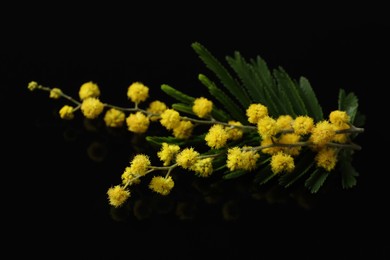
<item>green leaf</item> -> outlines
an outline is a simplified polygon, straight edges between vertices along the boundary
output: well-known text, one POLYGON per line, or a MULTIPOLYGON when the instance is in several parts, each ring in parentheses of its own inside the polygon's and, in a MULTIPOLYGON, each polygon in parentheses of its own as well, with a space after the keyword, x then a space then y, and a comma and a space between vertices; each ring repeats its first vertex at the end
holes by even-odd
POLYGON ((154 145, 161 146, 163 142, 171 144, 183 145, 185 142, 184 140, 180 139, 170 136, 146 136, 146 141, 154 145))
POLYGON ((234 179, 239 177, 245 174, 246 172, 247 174, 247 171, 241 170, 237 170, 233 171, 229 171, 225 174, 223 175, 223 179, 234 179))
POLYGON ((341 160, 340 165, 342 181, 342 187, 345 189, 351 188, 355 186, 357 183, 356 177, 360 175, 358 173, 355 169, 350 162, 342 161, 341 160))
POLYGON ((271 73, 268 68, 264 60, 258 56, 255 60, 251 60, 253 67, 254 73, 255 71, 257 82, 261 82, 259 86, 262 88, 264 96, 260 103, 268 107, 269 113, 272 116, 276 117, 279 115, 284 114, 277 104, 278 104, 279 100, 274 78, 273 78, 271 73))
POLYGON ((293 172, 283 174, 279 179, 279 184, 287 188, 288 187, 290 186, 305 175, 313 166, 314 164, 313 158, 313 154, 309 153, 305 153, 300 159, 300 160, 296 162, 296 166, 293 172))
POLYGON ((260 184, 258 185, 262 185, 266 183, 276 176, 272 171, 270 165, 268 164, 267 166, 262 169, 259 169, 259 173, 258 171, 254 178, 254 182, 260 184))
POLYGON ((198 77, 201 82, 201 83, 207 87, 211 95, 215 97, 225 108, 229 114, 237 120, 241 122, 242 123, 246 123, 247 119, 245 116, 245 114, 239 106, 223 91, 216 86, 214 82, 210 81, 205 75, 201 74, 200 73, 198 77))
POLYGON ((348 112, 347 113, 350 117, 350 121, 353 125, 358 109, 358 99, 356 95, 352 92, 351 92, 347 94, 346 93, 344 89, 340 89, 339 92, 338 105, 338 109, 344 111, 348 112))
POLYGON ((220 80, 222 84, 229 92, 232 96, 236 98, 243 107, 246 108, 250 105, 251 101, 246 92, 242 90, 242 88, 235 78, 233 78, 226 68, 207 50, 204 46, 197 42, 196 42, 191 45, 192 47, 206 66, 208 68, 215 73, 215 74, 220 80))
POLYGON ((245 90, 251 98, 252 103, 260 103, 267 106, 270 115, 277 115, 278 111, 277 107, 275 103, 278 99, 278 96, 275 92, 274 85, 272 79, 267 78, 270 77, 268 69, 265 64, 260 61, 260 67, 257 67, 257 63, 250 64, 241 56, 239 52, 235 52, 234 58, 228 56, 226 59, 230 65, 236 73, 240 79, 245 90), (268 77, 265 79, 262 77, 268 77), (265 72, 261 70, 266 70, 265 72))
POLYGON ((192 106, 187 104, 181 103, 174 103, 173 105, 172 103, 172 108, 177 111, 192 115, 196 115, 195 114, 192 110, 192 106))
POLYGON ((259 56, 257 56, 255 60, 251 59, 251 64, 253 65, 256 75, 257 73, 258 78, 262 83, 263 88, 274 88, 275 86, 275 82, 269 69, 265 61, 259 56))
POLYGON ((274 75, 276 79, 278 84, 278 88, 280 91, 285 93, 286 95, 287 100, 283 97, 283 101, 282 99, 280 103, 284 105, 287 105, 282 103, 288 100, 291 105, 291 111, 286 111, 292 116, 303 115, 307 115, 308 113, 305 106, 304 102, 301 97, 298 88, 297 84, 292 80, 285 70, 281 67, 278 68, 280 69, 275 69, 274 71, 274 75))
POLYGON ((185 104, 193 104, 195 98, 188 95, 166 84, 162 84, 160 89, 170 96, 181 102, 185 104))
POLYGON ((312 117, 316 122, 323 120, 323 113, 322 108, 319 103, 315 93, 311 86, 309 80, 304 77, 300 77, 299 84, 301 96, 304 103, 308 111, 308 116, 312 117))
POLYGON ((233 69, 241 80, 243 86, 245 87, 244 90, 246 90, 251 99, 251 103, 260 102, 260 101, 264 95, 262 90, 255 77, 252 66, 246 62, 244 58, 240 54, 237 50, 234 54, 234 58, 227 56, 226 59, 228 63, 233 69))
POLYGON ((354 187, 357 183, 357 181, 356 177, 360 175, 358 173, 354 168, 351 163, 352 159, 352 151, 350 150, 344 150, 340 152, 340 161, 339 163, 341 174, 342 188, 346 189, 354 187))
POLYGON ((321 186, 322 186, 329 175, 329 172, 328 172, 321 168, 316 168, 311 174, 309 178, 305 180, 305 187, 307 187, 310 191, 312 193, 317 193, 321 186))
POLYGON ((226 122, 230 120, 230 115, 228 115, 224 110, 217 108, 213 103, 213 106, 211 114, 213 118, 219 121, 226 122))

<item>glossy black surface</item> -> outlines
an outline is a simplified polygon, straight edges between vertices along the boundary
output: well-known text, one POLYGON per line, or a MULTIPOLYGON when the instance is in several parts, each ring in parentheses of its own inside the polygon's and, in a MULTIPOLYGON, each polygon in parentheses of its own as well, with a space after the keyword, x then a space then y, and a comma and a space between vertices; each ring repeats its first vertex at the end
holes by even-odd
POLYGON ((56 258, 62 256, 89 259, 185 259, 214 257, 238 259, 267 259, 292 256, 302 259, 353 259, 357 256, 384 259, 389 256, 386 179, 388 174, 386 160, 387 134, 378 126, 386 115, 389 60, 389 26, 383 18, 373 21, 345 19, 316 22, 265 19, 259 22, 254 16, 243 16, 235 23, 230 16, 206 24, 207 15, 199 18, 199 23, 185 19, 183 14, 166 20, 158 15, 158 22, 146 23, 139 17, 92 18, 79 14, 77 25, 70 25, 52 14, 46 19, 41 15, 15 30, 6 29, 5 46, 1 49, 2 101, 7 120, 3 121, 3 140, 6 144, 4 170, 8 180, 2 182, 7 193, 2 197, 6 203, 3 209, 4 225, 13 231, 7 233, 7 241, 15 245, 25 245, 12 253, 18 255, 49 256, 56 258), (354 158, 354 164, 360 173, 357 186, 350 190, 341 190, 339 183, 335 183, 336 189, 321 193, 300 204, 288 196, 270 198, 248 194, 245 181, 225 187, 229 192, 203 194, 209 187, 207 181, 193 183, 193 179, 182 177, 181 184, 170 198, 161 198, 148 191, 137 193, 134 200, 125 209, 114 211, 108 205, 106 193, 108 187, 119 183, 120 177, 132 154, 142 151, 154 151, 141 139, 136 139, 129 133, 112 133, 100 125, 85 121, 80 117, 69 123, 59 119, 56 112, 63 102, 49 99, 47 93, 27 91, 27 83, 33 80, 45 85, 58 87, 69 94, 76 96, 80 84, 91 80, 97 82, 106 101, 123 105, 127 105, 126 88, 134 81, 141 81, 150 87, 151 94, 164 100, 166 96, 160 89, 161 84, 169 84, 195 96, 205 92, 197 79, 199 73, 210 74, 190 46, 195 41, 202 43, 220 60, 238 50, 245 57, 251 58, 259 55, 267 61, 270 67, 283 66, 292 77, 304 76, 309 79, 323 107, 329 112, 337 106, 337 95, 339 87, 355 92, 359 98, 360 111, 367 115, 366 131, 356 141, 364 147, 354 158), (98 160, 91 158, 91 148, 98 146, 98 160))

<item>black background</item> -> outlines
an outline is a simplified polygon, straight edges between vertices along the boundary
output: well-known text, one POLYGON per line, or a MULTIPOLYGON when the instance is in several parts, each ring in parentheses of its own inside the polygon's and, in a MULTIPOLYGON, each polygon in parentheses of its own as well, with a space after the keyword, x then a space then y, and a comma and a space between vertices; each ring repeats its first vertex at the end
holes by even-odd
POLYGON ((389 60, 389 23, 380 8, 342 9, 319 7, 309 11, 296 11, 287 7, 230 6, 226 8, 190 5, 139 8, 135 6, 117 7, 93 6, 75 7, 63 6, 38 9, 25 6, 22 13, 17 8, 4 11, 0 63, 2 81, 1 96, 4 118, 2 127, 4 143, 3 215, 7 241, 20 247, 14 254, 57 257, 62 256, 102 259, 136 258, 145 259, 156 257, 163 259, 217 256, 234 258, 261 259, 266 255, 278 256, 294 256, 303 259, 353 259, 357 256, 370 256, 376 259, 389 258, 386 188, 386 148, 389 144, 383 123, 386 119, 389 60), (102 129, 86 128, 82 119, 78 118, 73 122, 63 122, 56 114, 63 101, 49 99, 47 93, 27 91, 27 83, 33 80, 43 85, 60 88, 65 92, 76 97, 80 84, 92 80, 100 86, 103 99, 108 102, 126 105, 126 90, 130 83, 139 80, 149 86, 153 97, 169 100, 160 89, 161 84, 168 84, 192 95, 199 95, 205 91, 197 79, 199 73, 210 74, 191 48, 191 43, 199 41, 220 60, 238 50, 244 57, 251 58, 259 55, 267 61, 269 67, 282 66, 294 79, 304 75, 309 79, 318 96, 319 101, 327 113, 336 107, 339 87, 358 95, 360 111, 367 116, 366 131, 356 141, 364 147, 353 159, 359 174, 357 186, 349 190, 339 190, 327 195, 320 195, 314 209, 306 210, 296 205, 258 202, 242 205, 242 216, 236 221, 227 221, 221 216, 219 205, 201 208, 198 218, 186 222, 171 214, 152 214, 149 218, 139 219, 130 213, 117 219, 112 216, 105 193, 108 187, 119 183, 120 175, 134 152, 148 150, 148 146, 141 141, 141 148, 132 147, 133 138, 114 138, 102 129), (97 163, 88 156, 88 147, 96 141, 103 142, 108 140, 108 153, 103 161, 97 163))

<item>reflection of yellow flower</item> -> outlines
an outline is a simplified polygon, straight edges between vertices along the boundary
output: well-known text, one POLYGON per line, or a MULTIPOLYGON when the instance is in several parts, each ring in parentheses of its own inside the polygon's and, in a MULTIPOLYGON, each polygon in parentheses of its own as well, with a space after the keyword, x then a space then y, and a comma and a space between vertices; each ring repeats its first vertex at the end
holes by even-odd
POLYGON ((119 185, 115 185, 117 186, 111 187, 109 188, 107 192, 108 197, 109 201, 109 204, 115 207, 120 207, 130 196, 130 191, 126 190, 123 186, 119 185))

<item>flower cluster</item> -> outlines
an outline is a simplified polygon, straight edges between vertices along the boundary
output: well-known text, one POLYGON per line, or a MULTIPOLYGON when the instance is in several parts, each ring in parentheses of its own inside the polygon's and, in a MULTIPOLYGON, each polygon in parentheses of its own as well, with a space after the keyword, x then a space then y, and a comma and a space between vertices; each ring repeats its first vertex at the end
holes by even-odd
POLYGON ((81 111, 82 115, 89 119, 96 119, 100 117, 104 120, 106 126, 112 128, 127 127, 128 131, 137 134, 146 133, 152 123, 157 123, 170 132, 173 138, 161 142, 157 157, 162 165, 152 165, 149 155, 143 154, 135 155, 124 170, 119 184, 109 187, 107 192, 109 204, 115 207, 121 207, 131 196, 132 186, 139 184, 146 175, 153 174, 148 186, 152 191, 162 195, 168 195, 175 186, 173 175, 175 167, 192 172, 198 177, 207 178, 217 171, 223 170, 232 173, 252 172, 267 164, 273 176, 278 176, 290 174, 296 169, 296 162, 301 154, 312 154, 315 168, 328 173, 334 170, 339 160, 341 151, 346 149, 353 150, 359 150, 360 146, 352 142, 352 137, 357 134, 363 132, 363 128, 356 127, 352 124, 350 115, 346 111, 338 109, 331 111, 327 118, 318 121, 307 115, 297 115, 283 114, 276 116, 269 114, 269 107, 259 102, 250 104, 246 109, 245 122, 231 119, 224 121, 215 119, 212 112, 215 107, 213 101, 203 96, 192 99, 190 109, 186 115, 182 112, 172 107, 160 100, 153 100, 144 108, 140 108, 149 99, 149 87, 140 82, 134 82, 127 87, 127 96, 132 107, 121 107, 103 102, 100 97, 101 91, 99 85, 91 81, 85 83, 80 86, 78 99, 71 97, 58 88, 48 88, 33 81, 28 84, 28 90, 41 90, 48 91, 51 99, 66 98, 71 104, 64 105, 59 111, 59 115, 62 119, 69 120, 73 119, 77 111, 81 111), (185 141, 193 138, 194 129, 202 124, 206 131, 201 135, 202 141, 209 149, 201 152, 196 146, 188 145, 185 141), (179 140, 183 142, 173 142, 179 140))

